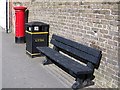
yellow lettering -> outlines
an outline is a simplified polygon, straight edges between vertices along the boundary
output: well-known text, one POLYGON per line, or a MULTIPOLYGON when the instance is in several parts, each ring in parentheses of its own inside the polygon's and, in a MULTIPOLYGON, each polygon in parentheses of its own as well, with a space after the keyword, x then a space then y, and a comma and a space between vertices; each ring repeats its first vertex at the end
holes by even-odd
POLYGON ((42 38, 39 38, 35 39, 35 42, 44 42, 44 39, 42 38))

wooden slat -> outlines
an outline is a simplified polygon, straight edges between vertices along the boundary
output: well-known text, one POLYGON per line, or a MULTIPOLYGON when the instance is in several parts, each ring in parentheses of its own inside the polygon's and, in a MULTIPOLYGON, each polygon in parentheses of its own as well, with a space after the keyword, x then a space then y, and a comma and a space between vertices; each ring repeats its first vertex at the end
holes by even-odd
POLYGON ((63 52, 68 54, 69 55, 75 58, 80 60, 81 61, 85 63, 90 62, 96 65, 100 64, 99 63, 98 60, 98 58, 91 55, 85 52, 81 51, 77 49, 67 45, 57 41, 53 39, 52 38, 51 43, 57 47, 60 47, 58 48, 62 49, 63 52), (64 51, 65 51, 66 52, 64 52, 64 51))
POLYGON ((88 67, 81 64, 75 61, 70 58, 63 55, 52 49, 48 47, 38 47, 37 49, 42 53, 44 54, 52 60, 55 60, 53 61, 57 64, 61 64, 60 65, 68 70, 69 70, 75 73, 76 75, 81 74, 88 74, 92 73, 92 70, 88 67))
POLYGON ((70 46, 77 49, 87 53, 96 57, 99 57, 101 53, 102 52, 98 50, 87 46, 81 44, 70 40, 64 38, 56 35, 54 35, 53 34, 52 39, 54 39, 60 42, 70 46))

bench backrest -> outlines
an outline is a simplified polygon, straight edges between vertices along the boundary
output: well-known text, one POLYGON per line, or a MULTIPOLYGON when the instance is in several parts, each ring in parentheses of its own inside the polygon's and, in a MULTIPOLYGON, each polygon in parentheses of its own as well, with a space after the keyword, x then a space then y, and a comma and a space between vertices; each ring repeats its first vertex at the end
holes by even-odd
POLYGON ((51 41, 51 42, 54 46, 58 48, 58 50, 63 52, 76 59, 82 62, 87 64, 89 62, 93 64, 96 69, 98 69, 102 55, 102 52, 96 49, 89 47, 73 41, 66 39, 60 36, 54 35, 53 34, 51 41))

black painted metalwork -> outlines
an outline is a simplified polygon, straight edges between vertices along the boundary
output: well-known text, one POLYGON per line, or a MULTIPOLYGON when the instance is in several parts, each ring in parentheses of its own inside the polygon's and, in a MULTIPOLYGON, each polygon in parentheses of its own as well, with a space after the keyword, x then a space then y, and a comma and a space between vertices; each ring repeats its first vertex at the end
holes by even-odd
POLYGON ((10 33, 9 32, 8 26, 9 28, 8 21, 8 13, 9 15, 8 10, 8 2, 9 4, 8 0, 6 0, 6 33, 10 33))
POLYGON ((30 22, 26 24, 26 30, 27 28, 26 32, 26 36, 25 34, 26 38, 26 53, 32 57, 40 56, 40 53, 39 52, 36 48, 37 46, 42 47, 48 46, 49 34, 49 25, 41 22, 30 22))

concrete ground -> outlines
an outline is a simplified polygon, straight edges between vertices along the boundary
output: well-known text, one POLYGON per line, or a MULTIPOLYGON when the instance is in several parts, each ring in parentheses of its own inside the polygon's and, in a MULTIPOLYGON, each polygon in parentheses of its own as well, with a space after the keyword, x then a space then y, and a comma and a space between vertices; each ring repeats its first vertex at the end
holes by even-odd
MULTIPOLYGON (((3 30, 2 33, 2 88, 71 88, 72 84, 75 82, 75 78, 74 78, 70 75, 65 72, 61 69, 56 66, 57 65, 52 64, 44 66, 42 64, 43 60, 45 60, 45 57, 41 57, 31 58, 27 55, 26 54, 26 45, 24 44, 16 44, 14 38, 14 34, 10 33, 10 34, 5 33, 5 30, 3 30)), ((93 85, 95 86, 86 87, 89 88, 94 88, 97 86, 93 85)), ((1 27, 0 29, 1 31, 1 27)))
POLYGON ((6 34, 4 30, 2 33, 2 88, 67 88, 71 86, 67 84, 54 74, 49 71, 46 67, 42 65, 42 61, 46 58, 43 57, 31 58, 27 55, 26 56, 25 44, 15 44, 14 39, 14 34, 10 33, 11 34, 6 34))

